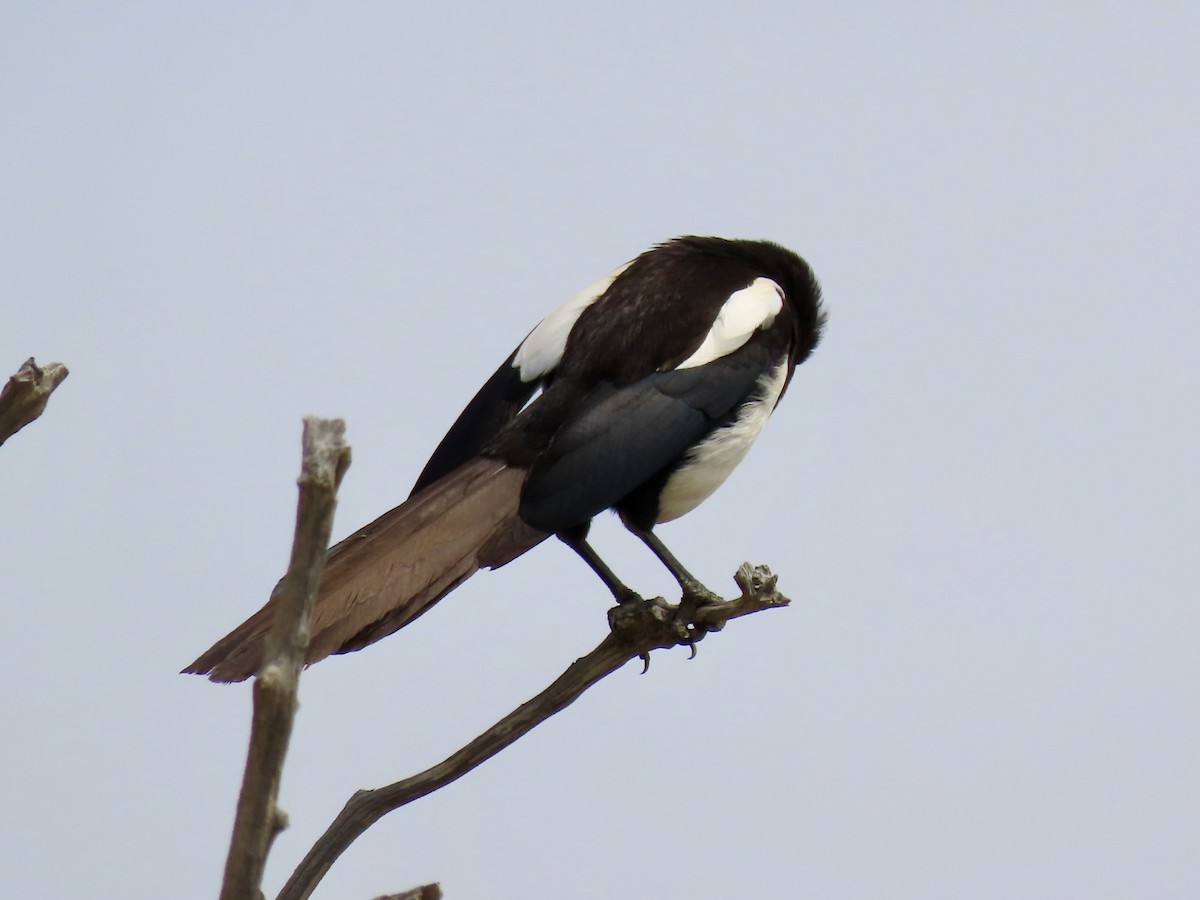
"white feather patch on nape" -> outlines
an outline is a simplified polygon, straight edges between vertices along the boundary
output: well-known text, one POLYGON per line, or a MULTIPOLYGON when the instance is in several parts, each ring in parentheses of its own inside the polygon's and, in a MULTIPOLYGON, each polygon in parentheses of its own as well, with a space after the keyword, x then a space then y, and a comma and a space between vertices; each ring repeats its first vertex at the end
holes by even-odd
POLYGON ((716 490, 728 477, 742 460, 764 427, 780 397, 788 375, 788 359, 784 358, 777 366, 759 379, 754 395, 740 407, 734 421, 714 431, 689 450, 682 465, 669 477, 660 495, 656 522, 661 523, 673 520, 691 511, 716 490))
POLYGON ((561 361, 570 332, 584 310, 603 295, 620 274, 626 270, 631 263, 617 269, 573 295, 564 303, 540 322, 518 347, 512 365, 519 370, 522 382, 530 382, 546 376, 556 368, 561 361))
POLYGON ((767 277, 758 277, 748 286, 731 294, 722 307, 700 347, 676 368, 683 369, 703 365, 734 352, 745 344, 756 330, 768 328, 783 308, 783 291, 777 283, 767 277))

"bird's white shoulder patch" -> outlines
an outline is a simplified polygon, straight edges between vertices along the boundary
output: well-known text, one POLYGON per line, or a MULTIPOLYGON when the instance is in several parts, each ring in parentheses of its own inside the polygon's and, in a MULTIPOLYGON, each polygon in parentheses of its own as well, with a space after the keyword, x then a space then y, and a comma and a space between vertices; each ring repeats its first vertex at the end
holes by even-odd
POLYGON ((518 347, 512 365, 519 370, 522 381, 529 382, 542 378, 555 369, 561 361, 570 332, 584 310, 603 295, 620 274, 628 268, 627 264, 591 284, 574 295, 540 322, 518 347))
POLYGON ((727 355, 745 345, 755 331, 769 327, 783 307, 783 291, 777 283, 767 277, 758 277, 749 286, 733 293, 723 305, 703 342, 697 350, 676 368, 683 369, 703 365, 727 355))
POLYGON ((788 376, 789 362, 785 357, 777 366, 760 378, 754 395, 742 405, 733 421, 714 431, 689 451, 683 463, 668 479, 659 497, 658 523, 670 521, 691 511, 716 490, 728 477, 742 460, 764 427, 779 400, 788 376))

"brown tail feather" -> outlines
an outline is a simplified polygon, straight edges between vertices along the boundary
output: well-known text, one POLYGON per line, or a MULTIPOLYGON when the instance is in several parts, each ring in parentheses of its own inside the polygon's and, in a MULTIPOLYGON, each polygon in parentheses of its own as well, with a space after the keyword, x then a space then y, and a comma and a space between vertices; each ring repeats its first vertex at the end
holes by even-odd
MULTIPOLYGON (((496 568, 525 552, 549 536, 526 526, 517 515, 523 472, 495 460, 479 458, 469 462, 336 545, 329 554, 310 623, 310 643, 305 663, 311 664, 333 654, 360 649, 405 626, 481 567, 496 568)), ((186 668, 184 672, 208 675, 213 681, 240 681, 256 673, 261 664, 264 643, 273 621, 276 602, 273 596, 265 606, 186 668)))

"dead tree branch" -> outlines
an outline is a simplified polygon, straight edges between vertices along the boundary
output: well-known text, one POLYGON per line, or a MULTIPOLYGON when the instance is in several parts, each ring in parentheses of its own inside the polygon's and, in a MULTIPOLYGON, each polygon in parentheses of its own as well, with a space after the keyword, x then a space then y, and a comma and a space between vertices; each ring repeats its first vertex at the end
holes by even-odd
POLYGON ((323 835, 319 838, 279 894, 279 900, 306 900, 335 861, 358 837, 383 816, 458 779, 576 700, 585 690, 634 659, 648 660, 650 650, 694 644, 697 632, 689 626, 699 626, 700 633, 719 630, 728 620, 758 611, 787 605, 790 601, 776 590, 776 577, 765 567, 746 564, 734 576, 742 592, 740 597, 688 610, 657 599, 617 606, 610 613, 612 632, 590 653, 574 662, 561 676, 537 696, 521 706, 439 764, 419 774, 384 787, 356 792, 323 835))
POLYGON ((375 898, 375 900, 442 900, 443 896, 440 885, 436 883, 432 883, 396 894, 388 895, 375 898))
POLYGON ((67 367, 60 363, 51 363, 43 367, 38 366, 31 356, 8 381, 0 393, 0 445, 18 431, 39 417, 45 409, 50 395, 69 373, 67 367))
POLYGON ((309 417, 304 420, 303 455, 294 543, 288 571, 275 590, 282 600, 266 645, 263 664, 256 677, 253 692, 253 721, 248 755, 221 892, 221 900, 257 900, 261 895, 261 879, 272 840, 286 825, 286 816, 277 806, 280 779, 296 710, 298 682, 309 640, 309 619, 324 565, 331 532, 337 489, 350 462, 350 450, 344 442, 344 421, 309 417))

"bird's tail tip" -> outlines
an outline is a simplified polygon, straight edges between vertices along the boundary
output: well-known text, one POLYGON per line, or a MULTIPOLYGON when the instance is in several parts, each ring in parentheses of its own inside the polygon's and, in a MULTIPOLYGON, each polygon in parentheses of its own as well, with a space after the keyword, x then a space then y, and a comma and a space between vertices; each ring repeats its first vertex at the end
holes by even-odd
MULTIPOLYGON (((498 460, 479 457, 465 464, 330 549, 310 623, 311 637, 305 663, 311 664, 330 655, 360 649, 410 623, 479 568, 497 568, 548 537, 524 524, 517 513, 524 472, 498 460)), ((277 600, 274 595, 263 608, 182 670, 184 674, 202 675, 217 683, 240 682, 256 674, 262 663, 265 643, 273 623, 277 600)))

